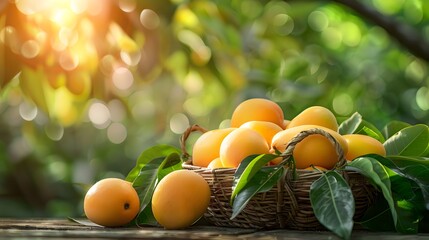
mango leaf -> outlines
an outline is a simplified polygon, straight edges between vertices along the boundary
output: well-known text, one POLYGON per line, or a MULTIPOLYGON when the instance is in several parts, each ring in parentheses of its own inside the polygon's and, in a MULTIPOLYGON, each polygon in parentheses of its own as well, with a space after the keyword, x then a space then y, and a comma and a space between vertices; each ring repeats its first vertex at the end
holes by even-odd
POLYGON ((411 125, 405 122, 395 120, 390 122, 383 128, 382 132, 385 138, 387 139, 394 135, 394 134, 407 127, 411 126, 411 125))
POLYGON ((338 130, 341 135, 350 134, 361 134, 370 136, 380 141, 384 143, 385 139, 382 133, 374 125, 367 121, 362 119, 362 116, 357 112, 355 112, 352 116, 345 120, 341 123, 338 130))
POLYGON ((270 166, 262 168, 254 174, 253 178, 248 182, 236 196, 233 202, 232 207, 232 215, 230 219, 234 219, 246 206, 253 196, 259 193, 269 191, 283 176, 284 171, 285 173, 285 168, 282 166, 270 166))
POLYGON ((358 172, 364 176, 375 185, 380 188, 389 206, 394 224, 397 226, 398 218, 397 220, 397 215, 392 195, 390 179, 388 174, 384 166, 376 160, 370 157, 358 157, 346 165, 346 170, 352 170, 358 172))
POLYGON ((252 155, 247 157, 241 162, 234 175, 234 179, 232 187, 233 191, 232 191, 230 203, 232 204, 234 200, 237 195, 251 179, 255 174, 258 171, 269 162, 279 156, 270 154, 269 154, 263 154, 259 155, 252 155))
POLYGON ((350 134, 354 133, 358 128, 362 121, 362 116, 357 112, 356 111, 353 115, 341 123, 338 130, 341 135, 350 134))
POLYGON ((358 134, 360 134, 367 135, 376 139, 382 143, 385 142, 385 139, 382 133, 371 123, 365 120, 362 120, 362 122, 358 129, 357 129, 355 133, 358 134))
POLYGON ((428 142, 428 146, 425 152, 422 156, 429 157, 429 144, 428 142))
POLYGON ((165 157, 172 153, 176 153, 180 154, 180 150, 177 148, 172 146, 166 145, 156 145, 154 146, 149 148, 143 151, 140 155, 136 162, 136 166, 129 172, 126 178, 127 181, 133 182, 134 180, 138 175, 140 171, 144 165, 156 158, 161 157, 165 157))
POLYGON ((183 169, 182 168, 182 163, 180 155, 176 153, 172 153, 166 157, 161 165, 158 170, 157 178, 157 182, 158 182, 164 178, 165 176, 174 171, 183 169))
POLYGON ((377 159, 381 163, 394 171, 400 175, 415 182, 420 189, 423 195, 425 201, 424 205, 427 210, 429 210, 429 159, 421 157, 394 156, 390 156, 386 158, 376 155, 370 157, 377 159))
POLYGON ((419 221, 423 218, 423 214, 425 210, 425 206, 422 192, 416 182, 411 179, 404 174, 390 168, 390 166, 396 166, 388 159, 378 155, 373 154, 364 156, 378 161, 385 166, 388 166, 385 169, 389 177, 391 187, 392 197, 398 220, 395 225, 392 220, 392 212, 386 212, 386 208, 390 208, 388 205, 382 206, 381 203, 387 203, 386 199, 375 204, 372 208, 366 215, 362 224, 368 228, 381 231, 377 229, 381 224, 386 227, 391 225, 395 226, 396 231, 403 233, 417 233, 419 226, 419 221), (378 205, 378 212, 373 208, 378 205), (390 217, 390 220, 386 219, 390 217))
POLYGON ((396 133, 391 137, 384 142, 384 146, 386 150, 386 155, 415 156, 423 156, 426 152, 429 143, 429 129, 427 125, 419 124, 413 126, 407 127, 401 130, 396 133))
MULTIPOLYGON (((173 171, 177 169, 178 164, 181 163, 180 156, 178 153, 173 152, 166 157, 159 157, 152 160, 145 164, 140 171, 138 176, 133 180, 133 186, 136 190, 139 195, 140 203, 140 212, 137 218, 141 220, 140 214, 145 211, 150 202, 157 183, 161 180, 162 177, 173 171)), ((147 223, 146 220, 150 220, 150 217, 139 222, 141 224, 147 223)))
POLYGON ((405 178, 394 172, 388 168, 386 168, 390 176, 391 185, 393 200, 394 198, 395 208, 397 212, 399 221, 397 222, 401 224, 399 230, 403 233, 418 233, 418 224, 419 220, 423 217, 422 213, 424 209, 423 198, 421 193, 418 188, 414 188, 415 183, 405 178))
MULTIPOLYGON (((140 200, 141 209, 144 209, 150 201, 157 182, 161 181, 159 178, 159 174, 164 168, 164 166, 174 166, 176 163, 181 162, 179 154, 175 153, 172 153, 166 157, 159 157, 154 159, 143 166, 138 175, 134 180, 132 184, 139 194, 140 200)), ((164 176, 169 173, 165 172, 161 175, 164 176)))
POLYGON ((399 228, 395 226, 392 219, 392 215, 386 200, 383 198, 379 198, 368 210, 362 220, 361 224, 367 228, 376 231, 393 231, 397 230, 403 233, 417 233, 419 228, 419 223, 423 216, 424 210, 422 193, 415 187, 415 183, 397 174, 388 168, 386 169, 390 177, 392 194, 399 221, 401 225, 399 228))
POLYGON ((385 140, 385 139, 383 135, 379 129, 371 123, 367 121, 362 119, 361 123, 353 133, 355 134, 359 134, 366 135, 370 136, 380 141, 380 142, 384 142, 385 140))
POLYGON ((383 196, 379 196, 374 203, 370 205, 370 207, 366 211, 364 215, 360 220, 360 221, 356 223, 361 225, 367 229, 380 232, 392 232, 396 231, 395 225, 393 221, 392 216, 389 205, 386 200, 383 196))
POLYGON ((351 190, 347 183, 341 175, 334 171, 329 171, 324 174, 318 179, 311 184, 310 191, 310 198, 312 207, 315 215, 320 223, 343 239, 349 239, 353 228, 353 218, 355 211, 355 207, 354 198, 351 190))
POLYGON ((159 226, 159 225, 154 216, 152 212, 151 204, 150 201, 146 208, 143 209, 134 220, 134 224, 137 226, 159 226))

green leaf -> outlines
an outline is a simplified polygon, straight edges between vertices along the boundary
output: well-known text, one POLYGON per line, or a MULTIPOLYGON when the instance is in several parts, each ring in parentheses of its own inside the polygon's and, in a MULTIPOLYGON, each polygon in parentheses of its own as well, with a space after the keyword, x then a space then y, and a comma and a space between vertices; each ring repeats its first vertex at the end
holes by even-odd
POLYGON ((387 202, 389 206, 394 224, 397 226, 398 221, 397 214, 394 203, 392 195, 391 186, 389 175, 384 166, 376 160, 370 157, 358 157, 352 161, 347 164, 346 170, 353 170, 358 172, 364 176, 381 189, 383 195, 387 202))
POLYGON ((355 132, 356 134, 360 134, 367 135, 376 139, 382 143, 385 142, 385 139, 383 135, 374 125, 369 122, 365 120, 362 120, 362 122, 358 128, 355 132))
POLYGON ((401 225, 396 227, 399 232, 406 233, 418 233, 418 224, 419 220, 423 217, 422 213, 424 209, 424 204, 422 204, 422 195, 420 191, 414 192, 413 186, 411 183, 411 181, 399 175, 388 168, 386 168, 389 172, 391 184, 392 194, 394 200, 395 206, 398 216, 398 223, 401 225))
POLYGON ((152 212, 151 204, 150 201, 146 208, 143 209, 134 220, 135 225, 140 226, 159 226, 159 225, 154 216, 152 212))
POLYGON ((277 155, 269 154, 262 154, 260 155, 252 155, 247 157, 241 162, 234 175, 234 179, 232 187, 233 190, 231 196, 231 205, 237 195, 258 171, 269 162, 274 159, 278 157, 277 155))
POLYGON ((139 225, 143 224, 152 225, 153 223, 153 216, 151 210, 148 206, 150 206, 151 199, 157 183, 165 176, 169 173, 176 170, 181 169, 181 163, 180 155, 176 152, 172 152, 166 156, 157 157, 151 160, 145 160, 138 174, 134 179, 132 183, 137 192, 139 196, 140 202, 140 211, 137 217, 135 222, 139 225))
MULTIPOLYGON (((373 154, 371 155, 367 155, 362 158, 372 159, 379 162, 385 166, 385 170, 389 177, 391 188, 391 193, 395 210, 397 214, 397 220, 394 224, 392 220, 387 220, 388 217, 393 218, 392 210, 388 213, 385 212, 387 206, 380 205, 381 202, 378 203, 378 209, 374 209, 374 207, 368 212, 371 214, 365 216, 362 224, 369 228, 377 229, 378 225, 382 224, 384 230, 388 229, 391 225, 395 226, 396 231, 403 233, 417 233, 418 229, 418 224, 422 217, 425 210, 425 205, 422 192, 419 188, 417 183, 411 178, 397 169, 396 169, 395 165, 391 160, 378 155, 373 154)), ((389 203, 388 199, 385 199, 385 203, 389 203)), ((391 205, 389 205, 389 209, 391 210, 391 205)))
POLYGON ((329 171, 324 174, 318 179, 311 184, 310 191, 310 198, 312 207, 315 215, 321 224, 339 236, 344 239, 349 239, 353 228, 353 218, 355 211, 355 207, 354 198, 351 190, 347 183, 341 175, 334 171, 329 171))
POLYGON ((386 200, 383 196, 379 196, 374 203, 370 205, 370 206, 362 218, 358 223, 370 230, 381 232, 392 232, 396 231, 395 225, 393 222, 392 216, 389 205, 386 200))
POLYGON ((172 153, 176 153, 180 154, 180 150, 177 148, 172 146, 166 145, 156 145, 154 146, 149 148, 142 152, 136 162, 136 166, 129 172, 126 178, 127 181, 133 182, 134 180, 138 175, 143 166, 154 159, 160 157, 165 157, 172 153))
POLYGON ((245 207, 254 195, 258 193, 269 191, 283 176, 285 169, 283 166, 271 166, 262 168, 254 174, 253 178, 248 182, 236 196, 233 202, 232 207, 232 215, 230 219, 234 219, 245 207))
POLYGON ((401 130, 407 127, 411 126, 411 125, 405 122, 399 121, 391 121, 383 128, 382 132, 385 138, 387 139, 389 138, 401 130))
POLYGON ((377 155, 371 157, 375 158, 384 165, 391 169, 400 175, 415 182, 419 187, 423 195, 425 202, 425 208, 429 211, 429 159, 420 157, 394 156, 389 156, 385 158, 377 155))
POLYGON ((162 177, 169 173, 168 171, 161 172, 165 169, 168 169, 170 172, 174 170, 172 167, 181 162, 179 153, 172 153, 166 157, 159 157, 152 160, 145 164, 140 171, 138 176, 134 180, 132 184, 138 193, 140 200, 140 209, 143 210, 149 204, 151 199, 157 182, 161 181, 160 176, 162 177))
POLYGON ((341 123, 338 130, 341 135, 350 134, 361 134, 370 136, 378 140, 383 143, 385 139, 383 135, 374 125, 367 121, 362 119, 362 116, 357 112, 355 112, 352 116, 345 120, 341 123))
POLYGON ((352 116, 341 123, 338 130, 341 135, 350 134, 354 133, 358 128, 362 121, 362 116, 357 112, 355 112, 352 116))
POLYGON ((390 176, 392 193, 395 205, 395 208, 398 214, 398 218, 401 226, 396 228, 392 220, 392 215, 386 200, 381 197, 369 208, 362 220, 361 224, 369 229, 377 231, 396 231, 404 233, 417 233, 419 228, 419 223, 422 218, 425 211, 422 202, 422 196, 421 192, 415 189, 413 182, 395 173, 387 168, 390 176))
POLYGON ((408 127, 401 130, 396 133, 391 137, 384 142, 384 146, 386 150, 386 155, 415 156, 423 156, 425 153, 429 143, 429 129, 427 125, 419 124, 412 126, 408 127))

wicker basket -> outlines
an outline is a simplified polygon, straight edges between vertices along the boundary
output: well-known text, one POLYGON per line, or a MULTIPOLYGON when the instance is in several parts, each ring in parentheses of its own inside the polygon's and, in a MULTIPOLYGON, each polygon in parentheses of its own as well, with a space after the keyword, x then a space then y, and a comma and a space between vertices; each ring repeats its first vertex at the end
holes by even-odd
MULTIPOLYGON (((265 229, 282 228, 301 230, 320 230, 324 229, 315 216, 311 206, 309 194, 311 184, 320 177, 322 173, 314 171, 301 170, 297 169, 298 177, 294 180, 290 174, 286 174, 270 191, 263 193, 256 194, 242 211, 234 219, 230 219, 232 212, 232 208, 230 205, 230 200, 234 175, 236 169, 227 168, 209 169, 192 165, 192 159, 191 158, 183 164, 183 169, 188 169, 196 172, 202 176, 209 184, 212 192, 211 201, 207 211, 204 216, 207 221, 216 226, 265 229)), ((346 180, 351 188, 355 199, 355 220, 363 216, 366 210, 375 200, 377 191, 363 176, 356 172, 348 171, 340 171, 346 180)), ((336 147, 339 158, 337 168, 346 163, 342 149, 333 137, 321 129, 312 129, 307 131, 302 132, 292 140, 288 147, 282 155, 284 159, 290 158, 295 147, 295 145, 308 136, 314 134, 320 134, 328 138, 336 147)), ((205 130, 197 125, 189 127, 182 137, 182 150, 185 156, 189 156, 186 150, 185 142, 191 132, 198 131, 205 132, 205 130)))

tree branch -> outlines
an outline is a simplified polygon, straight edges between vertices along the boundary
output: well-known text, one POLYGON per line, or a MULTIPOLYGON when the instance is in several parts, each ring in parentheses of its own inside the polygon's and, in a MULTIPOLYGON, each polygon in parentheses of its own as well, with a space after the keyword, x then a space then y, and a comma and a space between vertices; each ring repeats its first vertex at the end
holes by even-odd
POLYGON ((395 18, 387 16, 364 4, 355 0, 332 0, 334 1, 343 5, 344 5, 353 10, 366 19, 383 28, 389 35, 395 39, 405 48, 411 53, 417 57, 429 62, 429 43, 425 39, 423 35, 415 29, 408 25, 396 20, 395 18))

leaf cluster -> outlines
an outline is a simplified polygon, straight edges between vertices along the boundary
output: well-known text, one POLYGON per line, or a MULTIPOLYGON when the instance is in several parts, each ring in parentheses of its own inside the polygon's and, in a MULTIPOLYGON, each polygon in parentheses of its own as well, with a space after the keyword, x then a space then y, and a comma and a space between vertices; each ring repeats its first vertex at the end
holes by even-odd
MULTIPOLYGON (((422 223, 426 221, 429 214, 429 127, 423 124, 413 125, 397 121, 390 122, 381 130, 377 129, 374 125, 364 120, 359 113, 355 113, 349 118, 343 121, 339 128, 340 134, 362 134, 371 136, 383 143, 387 153, 385 157, 373 154, 358 157, 344 166, 325 172, 321 172, 321 177, 312 183, 309 193, 314 214, 322 225, 343 239, 350 239, 354 224, 353 218, 355 211, 354 198, 350 187, 342 175, 341 171, 357 171, 368 179, 381 194, 374 204, 369 208, 359 223, 370 230, 396 231, 402 233, 415 233, 428 231, 427 227, 422 223)), ((235 174, 231 202, 233 209, 232 218, 236 217, 254 195, 270 190, 289 170, 298 174, 294 176, 299 179, 299 171, 295 170, 293 157, 287 158, 278 165, 274 166, 265 166, 269 161, 282 155, 277 153, 273 155, 262 155, 250 156, 241 163, 235 174)))

